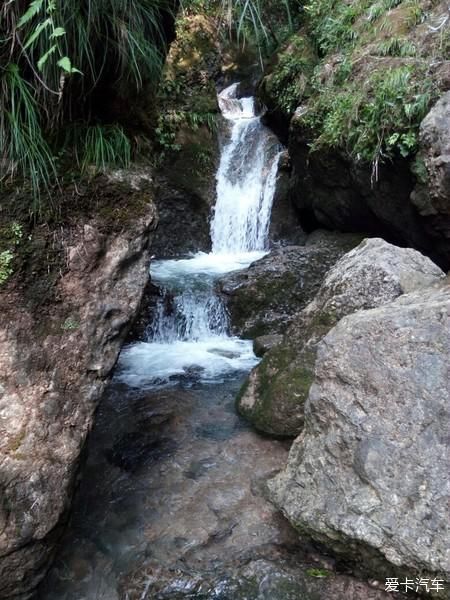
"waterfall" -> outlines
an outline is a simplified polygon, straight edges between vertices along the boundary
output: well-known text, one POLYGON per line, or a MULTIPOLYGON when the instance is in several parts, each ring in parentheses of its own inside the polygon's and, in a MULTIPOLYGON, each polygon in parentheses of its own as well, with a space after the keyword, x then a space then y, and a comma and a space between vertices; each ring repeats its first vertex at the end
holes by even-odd
POLYGON ((261 123, 254 98, 237 98, 238 84, 234 84, 223 91, 218 98, 222 113, 229 127, 229 137, 222 150, 217 177, 217 199, 211 224, 212 253, 199 253, 192 258, 156 261, 151 264, 151 279, 163 289, 153 321, 148 328, 148 341, 128 346, 121 355, 119 377, 129 385, 139 387, 151 387, 169 384, 194 373, 204 381, 216 381, 228 373, 251 368, 256 362, 251 343, 229 335, 227 312, 221 300, 214 292, 215 281, 222 274, 243 268, 264 255, 268 247, 268 234, 281 146, 273 133, 261 123))
POLYGON ((225 118, 231 124, 231 135, 230 140, 223 150, 217 176, 217 200, 211 227, 212 253, 236 253, 267 249, 270 218, 280 151, 279 141, 261 122, 261 118, 256 113, 255 102, 253 98, 236 99, 237 83, 219 94, 219 105, 225 118))

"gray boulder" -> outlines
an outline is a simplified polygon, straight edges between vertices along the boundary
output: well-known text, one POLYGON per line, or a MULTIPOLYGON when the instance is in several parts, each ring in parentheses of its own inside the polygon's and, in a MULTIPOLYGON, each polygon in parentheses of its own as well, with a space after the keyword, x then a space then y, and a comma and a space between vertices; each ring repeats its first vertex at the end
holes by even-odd
POLYGON ((252 338, 264 335, 284 333, 295 314, 309 303, 317 292, 328 269, 336 263, 343 255, 360 242, 362 236, 327 232, 322 232, 321 236, 314 239, 314 243, 308 243, 303 246, 290 246, 276 249, 260 260, 252 264, 248 269, 225 276, 219 282, 218 287, 230 314, 233 331, 243 337, 252 338))
MULTIPOLYGON (((305 428, 292 447, 286 469, 269 483, 272 499, 299 531, 326 545, 336 553, 356 561, 376 577, 415 576, 430 576, 448 580, 450 573, 450 535, 448 513, 450 494, 449 466, 450 394, 450 283, 448 279, 443 283, 408 294, 385 306, 347 316, 325 337, 319 347, 314 381, 305 408, 305 428)), ((449 587, 441 597, 449 597, 449 587)))
MULTIPOLYGON (((138 313, 147 281, 150 256, 149 242, 157 221, 151 175, 146 169, 131 168, 126 171, 113 171, 94 179, 75 191, 88 204, 94 197, 93 216, 71 214, 71 221, 58 228, 35 228, 31 237, 21 243, 27 249, 25 266, 0 291, 0 501, 0 599, 27 600, 35 595, 35 589, 46 573, 65 525, 76 483, 83 448, 94 419, 94 413, 132 322, 138 313)), ((70 199, 71 189, 62 191, 70 199)))
POLYGON ((295 319, 281 343, 266 353, 261 363, 252 371, 237 400, 237 410, 260 430, 270 434, 282 436, 295 436, 301 431, 304 419, 304 404, 314 377, 314 370, 318 343, 341 318, 358 310, 380 306, 407 292, 428 286, 444 277, 444 273, 430 260, 414 250, 398 248, 380 239, 368 239, 339 260, 327 275, 315 298, 295 319))

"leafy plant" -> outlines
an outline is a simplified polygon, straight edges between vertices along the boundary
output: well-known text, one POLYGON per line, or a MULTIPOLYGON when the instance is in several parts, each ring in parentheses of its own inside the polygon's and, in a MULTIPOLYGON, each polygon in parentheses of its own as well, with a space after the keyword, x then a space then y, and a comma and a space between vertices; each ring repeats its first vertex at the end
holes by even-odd
POLYGON ((3 285, 13 273, 12 264, 11 264, 15 255, 9 250, 4 251, 0 252, 0 285, 3 285))
POLYGON ((433 97, 433 86, 431 81, 425 77, 419 80, 413 80, 411 68, 405 66, 389 71, 374 72, 361 90, 355 82, 349 89, 339 90, 331 84, 322 88, 316 100, 311 105, 303 120, 318 133, 313 149, 324 147, 343 147, 357 159, 378 164, 380 159, 391 157, 398 153, 404 157, 414 154, 417 146, 417 125, 425 115, 433 97))
POLYGON ((5 249, 0 252, 0 285, 3 285, 13 273, 13 268, 12 264, 15 256, 14 248, 20 244, 23 234, 22 226, 16 222, 12 222, 10 225, 2 229, 1 236, 2 244, 5 249))
POLYGON ((318 578, 325 578, 330 576, 331 572, 325 569, 317 568, 310 568, 306 570, 306 574, 311 577, 318 578))
POLYGON ((288 114, 292 114, 298 105, 302 97, 306 95, 308 86, 308 82, 312 74, 316 60, 304 39, 302 36, 297 35, 292 37, 285 51, 280 54, 277 66, 272 75, 265 80, 266 91, 271 97, 276 98, 279 107, 288 114))
POLYGON ((61 329, 64 331, 74 331, 78 329, 80 325, 79 321, 72 317, 67 317, 63 323, 62 322, 61 329))

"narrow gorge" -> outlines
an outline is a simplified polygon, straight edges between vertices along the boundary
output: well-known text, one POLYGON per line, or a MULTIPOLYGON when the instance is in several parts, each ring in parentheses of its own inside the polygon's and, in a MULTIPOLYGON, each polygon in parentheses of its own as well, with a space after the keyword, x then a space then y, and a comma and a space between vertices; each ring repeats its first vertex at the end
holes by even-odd
POLYGON ((448 3, 437 0, 188 0, 71 0, 64 4, 38 0, 13 0, 0 7, 0 590, 0 600, 450 600, 450 16, 448 3))

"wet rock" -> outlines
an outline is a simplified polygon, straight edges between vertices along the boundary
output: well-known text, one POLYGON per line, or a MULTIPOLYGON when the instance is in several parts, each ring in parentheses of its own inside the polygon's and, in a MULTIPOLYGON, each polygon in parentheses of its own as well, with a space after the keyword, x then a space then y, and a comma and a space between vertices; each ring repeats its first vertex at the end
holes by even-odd
POLYGON ((411 199, 424 219, 427 230, 434 240, 441 253, 445 256, 450 264, 450 133, 448 125, 450 118, 450 92, 446 92, 434 106, 422 122, 420 130, 420 151, 417 156, 413 168, 419 181, 411 195, 411 199))
POLYGON ((111 449, 106 450, 106 455, 110 463, 113 464, 126 471, 135 472, 141 468, 168 456, 174 452, 176 448, 176 444, 173 440, 151 432, 136 431, 124 435, 117 440, 111 449))
POLYGON ((226 358, 233 359, 238 357, 239 355, 235 352, 230 351, 218 348, 214 348, 209 350, 210 353, 213 354, 226 358))
POLYGON ((324 232, 321 243, 299 246, 291 246, 276 249, 244 271, 233 273, 221 279, 218 284, 219 290, 226 303, 234 332, 248 338, 271 334, 278 334, 284 332, 296 312, 300 310, 314 297, 328 269, 344 254, 360 241, 361 236, 324 232))
POLYGON ((301 432, 304 420, 304 405, 314 378, 314 372, 318 343, 342 317, 361 309, 373 308, 389 302, 404 293, 420 288, 424 288, 444 277, 444 273, 430 260, 414 250, 398 248, 380 239, 375 238, 366 240, 339 260, 327 275, 315 298, 297 317, 288 330, 283 341, 265 355, 262 362, 252 371, 242 389, 237 402, 238 411, 260 430, 273 435, 294 436, 301 432))
POLYGON ((150 231, 157 225, 151 180, 144 169, 126 172, 117 171, 97 179, 84 192, 81 185, 77 201, 82 202, 81 193, 96 199, 94 216, 74 216, 70 224, 48 233, 49 239, 43 239, 42 250, 30 253, 29 264, 45 267, 36 278, 32 273, 20 286, 13 281, 1 290, 0 357, 1 385, 4 391, 0 403, 0 598, 28 599, 47 569, 69 507, 84 443, 93 421, 94 411, 130 326, 138 310, 148 275, 150 231), (47 265, 50 249, 54 249, 62 235, 59 259, 62 268, 51 284, 51 292, 43 298, 34 291, 42 289, 42 281, 50 289, 47 265))
POLYGON ((212 15, 185 14, 176 24, 176 35, 168 53, 160 90, 159 118, 166 137, 163 142, 164 158, 160 166, 159 189, 156 196, 156 203, 160 218, 160 223, 152 242, 153 253, 160 258, 178 256, 191 252, 210 251, 209 221, 212 207, 215 203, 216 172, 219 162, 219 138, 217 128, 212 126, 219 116, 215 83, 221 73, 222 55, 221 41, 217 35, 216 23, 212 15), (200 122, 192 122, 190 118, 198 116, 200 122), (203 121, 207 116, 210 127, 203 121))
POLYGON ((283 245, 303 245, 307 237, 300 224, 298 213, 291 199, 290 192, 290 164, 288 152, 286 151, 280 155, 279 166, 273 200, 269 230, 269 239, 272 246, 283 245))
POLYGON ((261 357, 274 347, 280 344, 283 340, 283 336, 279 334, 275 334, 271 335, 261 336, 254 340, 253 345, 253 349, 256 356, 261 357))
MULTIPOLYGON (((356 562, 373 577, 428 576, 448 581, 450 575, 448 509, 450 491, 448 482, 450 373, 448 357, 450 353, 450 283, 447 279, 442 283, 404 295, 393 302, 371 310, 357 312, 342 319, 320 343, 314 379, 306 405, 305 428, 292 447, 286 469, 269 484, 272 498, 298 530, 325 544, 336 553, 356 562)), ((448 587, 442 597, 449 597, 448 587)))
POLYGON ((368 584, 354 580, 350 577, 321 569, 309 568, 303 564, 301 568, 291 560, 276 562, 269 559, 251 560, 244 565, 229 565, 228 570, 220 573, 202 573, 185 570, 180 568, 172 570, 148 567, 143 571, 134 573, 123 578, 119 597, 124 600, 149 600, 155 598, 162 600, 172 600, 186 598, 201 598, 208 600, 328 600, 388 600, 394 597, 382 591, 371 588, 368 584))

